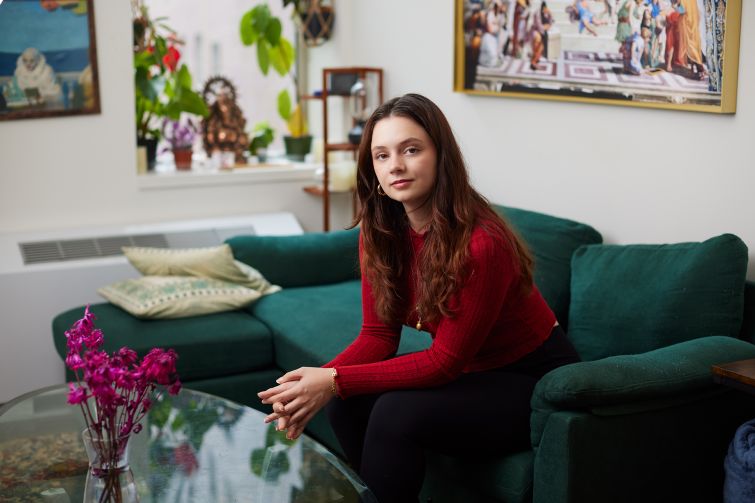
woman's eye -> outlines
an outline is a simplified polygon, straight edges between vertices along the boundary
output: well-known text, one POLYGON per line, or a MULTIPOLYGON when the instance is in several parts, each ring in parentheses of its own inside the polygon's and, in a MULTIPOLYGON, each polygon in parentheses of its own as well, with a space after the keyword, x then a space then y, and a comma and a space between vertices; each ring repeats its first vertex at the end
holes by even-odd
POLYGON ((375 159, 379 160, 383 160, 388 157, 387 156, 387 155, 383 153, 379 153, 375 155, 375 159))
POLYGON ((409 147, 404 151, 408 154, 413 154, 419 151, 418 150, 416 147, 409 147))

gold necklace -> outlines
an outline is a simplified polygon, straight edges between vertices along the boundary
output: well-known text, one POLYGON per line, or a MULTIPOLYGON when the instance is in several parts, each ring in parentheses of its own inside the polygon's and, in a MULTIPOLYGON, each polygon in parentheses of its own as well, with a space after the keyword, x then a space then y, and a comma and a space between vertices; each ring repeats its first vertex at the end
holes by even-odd
MULTIPOLYGON (((412 256, 415 273, 415 294, 418 298, 419 294, 420 274, 419 267, 413 241, 410 237, 410 244, 412 252, 412 256)), ((422 314, 421 314, 419 302, 415 306, 415 311, 417 314, 417 322, 415 326, 417 331, 421 331, 422 327, 422 314)))

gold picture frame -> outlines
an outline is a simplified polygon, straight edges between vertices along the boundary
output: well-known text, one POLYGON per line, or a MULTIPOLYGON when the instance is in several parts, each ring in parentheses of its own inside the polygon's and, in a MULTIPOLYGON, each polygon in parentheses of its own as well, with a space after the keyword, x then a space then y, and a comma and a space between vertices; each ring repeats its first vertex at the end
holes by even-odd
POLYGON ((742 0, 597 0, 553 1, 560 11, 551 11, 547 0, 456 0, 454 91, 468 94, 616 105, 726 114, 734 114, 736 109, 742 0))

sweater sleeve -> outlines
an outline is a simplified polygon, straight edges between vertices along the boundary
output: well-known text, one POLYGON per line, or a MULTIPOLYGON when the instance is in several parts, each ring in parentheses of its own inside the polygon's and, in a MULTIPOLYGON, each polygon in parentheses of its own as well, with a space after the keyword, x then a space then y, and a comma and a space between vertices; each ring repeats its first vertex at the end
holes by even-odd
MULTIPOLYGON (((330 367, 361 364, 375 362, 386 359, 396 353, 400 340, 401 324, 388 325, 380 320, 375 309, 375 302, 371 285, 365 274, 362 272, 362 305, 363 323, 358 337, 344 350, 332 360, 322 367, 330 367)), ((359 246, 360 261, 363 253, 362 240, 360 233, 359 246)))
POLYGON ((338 391, 342 398, 360 394, 377 393, 393 389, 430 387, 444 384, 456 378, 481 348, 497 319, 509 289, 519 275, 507 247, 484 232, 476 232, 470 244, 470 273, 460 290, 453 298, 450 306, 455 310, 453 317, 445 317, 439 322, 432 345, 425 350, 377 362, 345 365, 336 362, 338 373, 338 391))

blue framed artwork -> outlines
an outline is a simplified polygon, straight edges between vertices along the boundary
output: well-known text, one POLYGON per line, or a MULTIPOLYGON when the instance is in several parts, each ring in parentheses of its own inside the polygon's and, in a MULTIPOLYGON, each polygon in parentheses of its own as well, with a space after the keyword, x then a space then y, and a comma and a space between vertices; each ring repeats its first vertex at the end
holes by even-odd
POLYGON ((0 120, 6 120, 100 113, 100 108, 93 6, 93 0, 0 0, 0 120))
POLYGON ((719 113, 735 113, 736 106, 742 0, 456 0, 455 91, 471 94, 515 97, 719 113))

